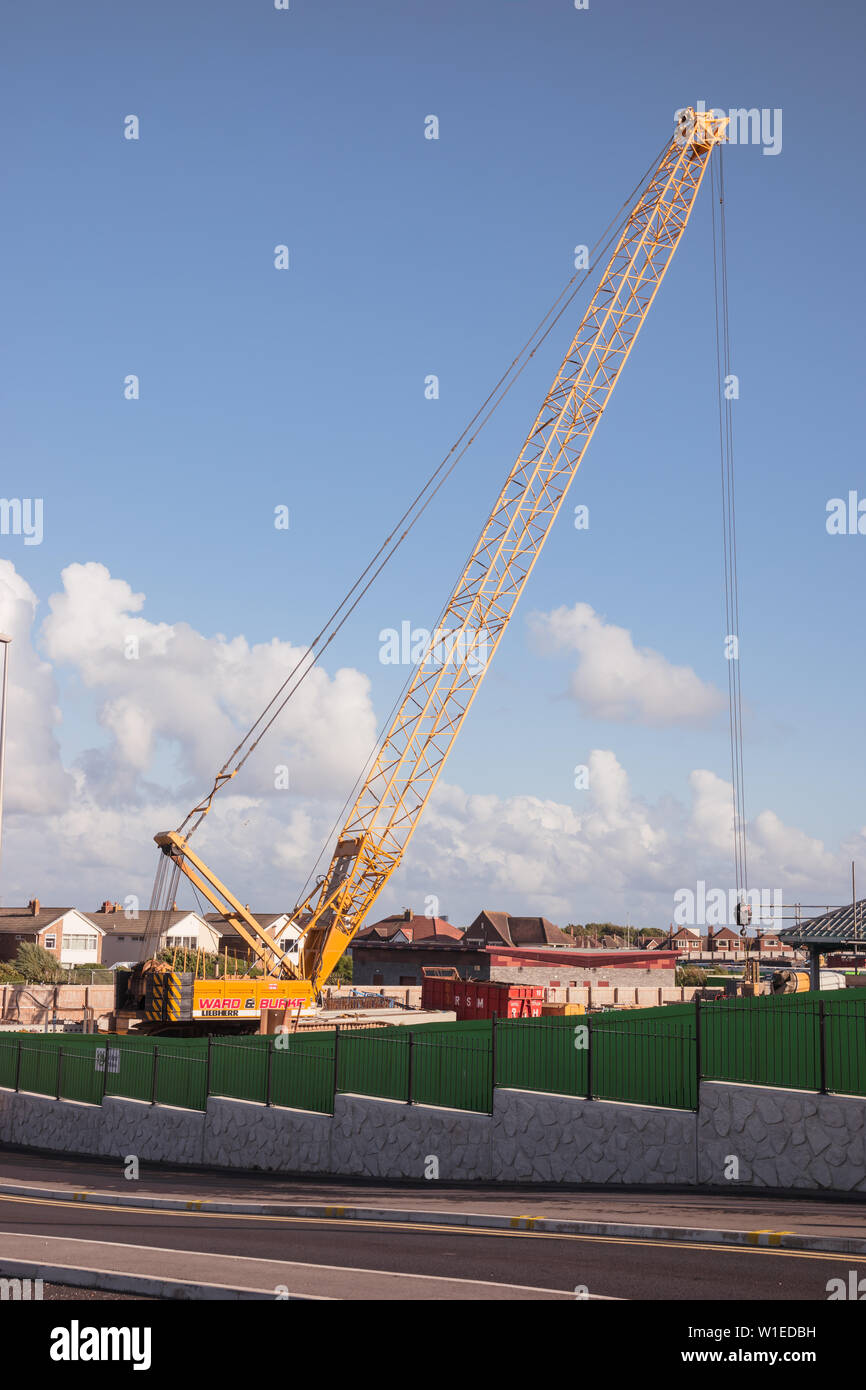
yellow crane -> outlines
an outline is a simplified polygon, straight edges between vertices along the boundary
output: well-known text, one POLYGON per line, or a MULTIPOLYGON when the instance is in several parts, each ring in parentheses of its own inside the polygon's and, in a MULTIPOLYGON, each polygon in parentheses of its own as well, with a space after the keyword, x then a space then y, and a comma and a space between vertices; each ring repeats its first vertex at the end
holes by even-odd
MULTIPOLYGON (((683 234, 714 148, 725 139, 726 118, 688 108, 679 113, 672 137, 627 218, 591 302, 414 673, 337 840, 328 870, 290 916, 300 941, 294 957, 280 946, 192 849, 183 828, 154 837, 162 852, 244 939, 266 971, 266 980, 233 987, 231 999, 216 981, 195 981, 192 1002, 193 1018, 239 1017, 270 1007, 301 1007, 312 1004, 400 861, 499 644, 683 234)), ((237 767, 219 773, 209 794, 186 818, 206 816, 219 789, 236 774, 237 767)))

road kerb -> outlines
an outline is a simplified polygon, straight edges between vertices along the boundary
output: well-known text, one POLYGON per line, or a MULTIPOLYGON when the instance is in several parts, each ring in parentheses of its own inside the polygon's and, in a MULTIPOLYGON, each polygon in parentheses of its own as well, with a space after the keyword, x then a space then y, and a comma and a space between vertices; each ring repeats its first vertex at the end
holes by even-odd
POLYGON ((541 1234, 600 1236, 784 1249, 866 1256, 866 1239, 832 1236, 820 1237, 787 1231, 714 1229, 677 1226, 585 1221, 537 1216, 467 1212, 459 1209, 443 1211, 403 1208, 383 1208, 328 1204, 269 1203, 201 1198, 194 1199, 70 1190, 0 1182, 0 1196, 17 1196, 111 1206, 148 1208, 158 1211, 192 1211, 207 1214, 245 1215, 355 1221, 370 1221, 437 1226, 462 1226, 481 1231, 515 1230, 541 1234))
POLYGON ((70 1265, 44 1263, 0 1257, 0 1276, 34 1280, 55 1284, 164 1300, 301 1301, 334 1301, 328 1296, 288 1293, 276 1300, 272 1290, 159 1278, 151 1276, 70 1265))

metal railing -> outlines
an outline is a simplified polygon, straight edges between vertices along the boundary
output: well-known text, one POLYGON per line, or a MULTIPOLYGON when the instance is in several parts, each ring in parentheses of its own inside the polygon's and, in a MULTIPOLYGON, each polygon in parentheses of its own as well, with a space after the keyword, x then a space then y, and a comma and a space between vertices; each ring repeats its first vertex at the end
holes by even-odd
POLYGON ((363 1030, 349 1023, 320 1032, 229 1039, 153 1040, 133 1036, 85 1035, 0 1037, 0 1087, 93 1104, 110 1096, 204 1111, 210 1096, 333 1114, 335 1095, 342 1093, 490 1113, 497 1087, 686 1109, 697 1108, 701 1081, 721 1081, 866 1096, 866 992, 853 998, 849 994, 714 1001, 632 1012, 363 1030))

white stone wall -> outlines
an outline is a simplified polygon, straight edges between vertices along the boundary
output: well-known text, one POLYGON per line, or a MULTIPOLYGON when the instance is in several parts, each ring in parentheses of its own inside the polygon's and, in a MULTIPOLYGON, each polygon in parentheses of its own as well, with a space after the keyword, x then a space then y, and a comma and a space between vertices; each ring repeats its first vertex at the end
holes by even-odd
POLYGON ((303 1173, 325 1173, 329 1171, 332 1120, 329 1115, 267 1106, 251 1102, 211 1097, 209 1101, 202 1160, 206 1165, 303 1173))
POLYGON ((102 1108, 72 1101, 58 1101, 52 1098, 30 1093, 0 1090, 0 1141, 21 1146, 86 1154, 98 1154, 103 1121, 102 1108))
POLYGON ((823 1191, 866 1191, 866 1099, 706 1081, 701 1086, 698 1139, 700 1183, 714 1185, 801 1188, 823 1191))
POLYGON ((866 1099, 704 1082, 699 1113, 503 1089, 496 1091, 493 1116, 342 1094, 336 1098, 334 1116, 211 1097, 207 1114, 110 1097, 100 1107, 0 1089, 0 1141, 25 1147, 123 1159, 133 1154, 145 1161, 294 1173, 423 1181, 434 1167, 440 1181, 593 1184, 708 1185, 718 1187, 805 1189, 829 1192, 866 1191, 866 1099))
POLYGON ((99 1137, 99 1154, 123 1160, 127 1155, 135 1155, 142 1161, 187 1164, 200 1164, 206 1161, 203 1156, 206 1116, 202 1112, 107 1096, 102 1104, 103 1120, 99 1137))
POLYGON ((496 1181, 523 1182, 694 1184, 696 1119, 693 1112, 517 1091, 496 1090, 492 1142, 492 1176, 496 1181))
POLYGON ((471 1112, 419 1105, 409 1106, 396 1102, 343 1094, 336 1097, 331 1148, 331 1171, 335 1173, 382 1178, 423 1179, 432 1159, 436 1161, 439 1179, 445 1181, 489 1181, 491 1176, 491 1140, 492 1122, 490 1116, 471 1112))

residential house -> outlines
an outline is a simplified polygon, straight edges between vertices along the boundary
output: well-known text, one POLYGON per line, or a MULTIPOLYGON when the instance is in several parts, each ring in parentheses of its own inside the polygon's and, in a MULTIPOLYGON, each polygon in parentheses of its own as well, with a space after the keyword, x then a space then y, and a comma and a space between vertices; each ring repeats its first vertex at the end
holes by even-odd
POLYGON ((703 954, 705 942, 699 931, 692 927, 683 926, 676 932, 671 932, 664 944, 664 948, 677 950, 682 955, 699 957, 703 954))
POLYGON ((38 899, 32 899, 25 908, 0 908, 0 960, 10 961, 16 957, 20 945, 27 942, 37 944, 50 953, 61 965, 68 966, 103 963, 102 948, 105 932, 86 915, 73 907, 43 908, 38 899))
MULTIPOLYGON (((271 913, 250 913, 260 928, 287 953, 293 963, 297 963, 299 951, 298 944, 300 930, 290 919, 290 913, 271 913)), ((245 965, 255 961, 255 955, 248 943, 221 914, 210 913, 205 915, 205 921, 216 931, 218 953, 245 965)))
POLYGON ((467 942, 479 941, 488 946, 529 947, 562 947, 574 950, 574 939, 543 917, 516 917, 504 912, 483 909, 466 930, 467 942))
POLYGON ((149 923, 152 932, 159 927, 152 953, 167 947, 216 952, 220 934, 200 915, 194 911, 173 909, 149 913, 148 909, 124 910, 120 904, 106 901, 95 912, 86 914, 89 921, 103 933, 102 963, 106 965, 133 964, 142 960, 145 953, 145 934, 149 923))

